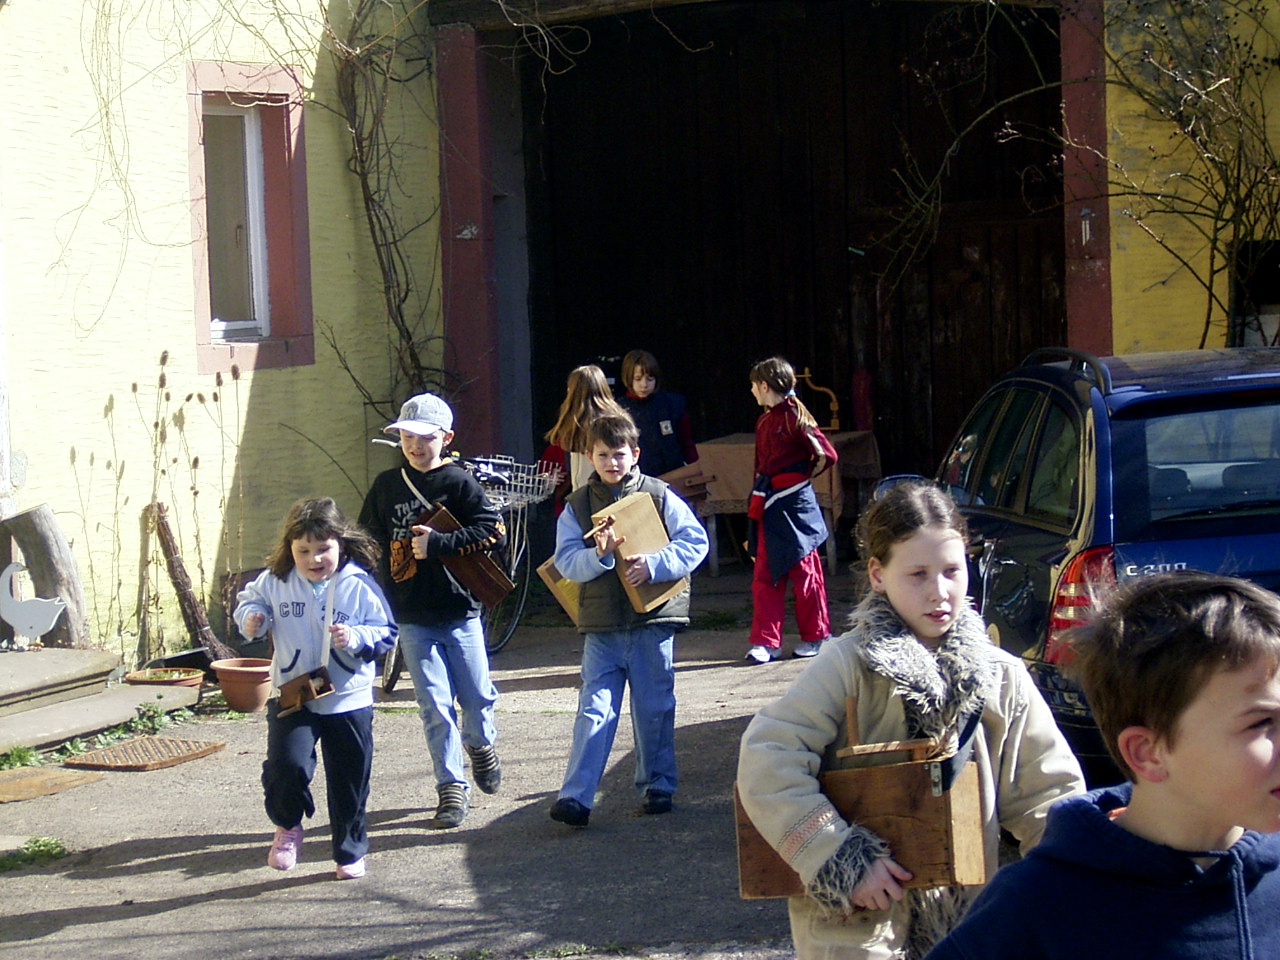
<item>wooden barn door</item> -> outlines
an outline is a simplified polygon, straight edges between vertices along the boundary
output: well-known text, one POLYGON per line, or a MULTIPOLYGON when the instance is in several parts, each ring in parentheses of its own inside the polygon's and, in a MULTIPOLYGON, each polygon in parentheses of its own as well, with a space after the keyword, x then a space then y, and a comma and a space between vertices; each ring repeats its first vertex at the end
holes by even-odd
POLYGON ((981 42, 967 5, 769 0, 745 3, 707 3, 586 22, 561 36, 570 54, 522 57, 530 242, 531 308, 536 431, 549 427, 572 366, 642 346, 659 356, 668 386, 688 396, 697 439, 750 429, 758 412, 747 390, 751 362, 779 352, 839 394, 843 429, 870 416, 887 470, 930 470, 962 414, 990 380, 1032 347, 1063 341, 1061 186, 1054 178, 1053 151, 1028 139, 1001 144, 995 133, 1008 121, 1026 121, 1051 131, 1057 124, 1057 93, 1026 99, 986 120, 948 163, 938 238, 889 286, 883 280, 894 259, 879 239, 903 208, 902 175, 913 161, 926 170, 938 165, 951 142, 948 123, 966 123, 995 101, 1058 75, 1053 18, 1027 7, 1009 8, 1019 31, 1004 20, 981 42), (858 383, 870 383, 870 405, 854 403, 858 383))

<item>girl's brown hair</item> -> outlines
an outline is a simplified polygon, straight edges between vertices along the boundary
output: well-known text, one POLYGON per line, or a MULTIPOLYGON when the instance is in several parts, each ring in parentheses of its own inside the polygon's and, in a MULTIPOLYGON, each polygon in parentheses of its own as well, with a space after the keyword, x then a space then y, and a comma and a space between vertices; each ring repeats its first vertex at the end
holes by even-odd
POLYGON ((791 397, 794 401, 799 426, 803 429, 808 430, 817 429, 817 422, 805 405, 794 394, 797 379, 792 365, 782 357, 776 356, 758 362, 752 366, 749 376, 752 383, 762 383, 784 398, 791 397))
POLYGON ((293 568, 292 542, 309 535, 316 540, 337 539, 340 549, 339 569, 348 558, 372 573, 381 553, 381 547, 363 528, 347 520, 332 498, 310 498, 298 501, 291 509, 283 522, 281 538, 276 547, 266 558, 266 564, 273 574, 283 581, 293 568))
POLYGON ((636 349, 627 353, 622 360, 620 373, 623 390, 630 390, 637 371, 653 377, 656 383, 654 387, 661 382, 661 374, 658 362, 653 354, 644 350, 636 349))
POLYGON ((602 415, 626 416, 626 412, 614 399, 603 371, 597 365, 584 365, 574 369, 568 376, 566 395, 560 407, 556 423, 546 435, 547 441, 569 452, 588 453, 587 428, 593 420, 602 415))
POLYGON ((858 544, 863 562, 873 557, 882 563, 888 563, 893 545, 909 538, 923 527, 937 526, 952 530, 967 542, 969 534, 967 524, 954 501, 948 494, 934 484, 922 481, 908 481, 893 486, 865 510, 858 524, 858 544))

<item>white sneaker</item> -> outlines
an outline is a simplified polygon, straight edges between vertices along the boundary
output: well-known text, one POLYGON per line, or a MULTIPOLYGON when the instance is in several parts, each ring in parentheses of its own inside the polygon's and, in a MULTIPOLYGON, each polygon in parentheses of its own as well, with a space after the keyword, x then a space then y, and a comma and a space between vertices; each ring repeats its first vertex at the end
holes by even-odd
POLYGON ((816 656, 820 650, 824 641, 820 640, 817 641, 802 641, 797 644, 793 651, 793 657, 800 658, 810 658, 816 656))
POLYGON ((778 648, 771 648, 761 644, 754 644, 749 649, 746 655, 745 659, 761 664, 767 663, 772 661, 778 659, 779 653, 778 648))
POLYGON ((336 864, 336 878, 340 880, 357 879, 365 876, 366 872, 366 867, 365 860, 363 857, 352 863, 351 864, 336 864))

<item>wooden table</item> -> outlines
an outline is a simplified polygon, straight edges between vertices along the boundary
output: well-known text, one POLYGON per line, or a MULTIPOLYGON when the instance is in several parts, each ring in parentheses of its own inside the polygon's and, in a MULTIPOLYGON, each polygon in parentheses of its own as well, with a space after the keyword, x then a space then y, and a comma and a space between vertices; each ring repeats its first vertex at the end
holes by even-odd
MULTIPOLYGON (((827 434, 840 459, 836 467, 826 471, 813 481, 814 490, 830 534, 826 542, 827 572, 834 573, 837 560, 836 520, 845 514, 856 515, 865 499, 864 490, 880 476, 880 461, 877 443, 872 431, 848 431, 827 434), (846 496, 846 482, 853 486, 854 496, 846 496)), ((737 433, 697 444, 702 473, 716 477, 707 485, 708 497, 697 505, 697 511, 707 525, 710 548, 708 560, 710 576, 718 576, 719 570, 716 519, 717 514, 744 514, 754 478, 754 433, 737 433)))

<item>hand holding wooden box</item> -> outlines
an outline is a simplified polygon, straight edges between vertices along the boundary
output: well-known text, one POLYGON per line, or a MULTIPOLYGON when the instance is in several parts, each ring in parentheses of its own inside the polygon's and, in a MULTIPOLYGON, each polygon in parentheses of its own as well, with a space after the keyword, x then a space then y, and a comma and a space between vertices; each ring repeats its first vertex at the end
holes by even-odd
POLYGON ((624 557, 657 553, 671 542, 651 495, 639 491, 621 499, 606 509, 594 513, 591 518, 594 525, 612 517, 614 530, 625 542, 615 549, 615 570, 634 610, 639 613, 649 612, 689 587, 687 578, 664 582, 648 582, 638 585, 631 585, 625 577, 626 565, 624 557))

